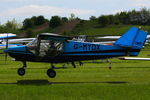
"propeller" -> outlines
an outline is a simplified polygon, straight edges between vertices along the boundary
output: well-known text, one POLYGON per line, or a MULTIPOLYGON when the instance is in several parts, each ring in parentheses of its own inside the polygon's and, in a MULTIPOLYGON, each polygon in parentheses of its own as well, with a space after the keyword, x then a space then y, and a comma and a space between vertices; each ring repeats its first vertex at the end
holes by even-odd
MULTIPOLYGON (((9 49, 8 48, 8 32, 7 35, 6 42, 6 46, 5 50, 9 49)), ((8 54, 6 51, 5 56, 5 62, 6 64, 8 54)))

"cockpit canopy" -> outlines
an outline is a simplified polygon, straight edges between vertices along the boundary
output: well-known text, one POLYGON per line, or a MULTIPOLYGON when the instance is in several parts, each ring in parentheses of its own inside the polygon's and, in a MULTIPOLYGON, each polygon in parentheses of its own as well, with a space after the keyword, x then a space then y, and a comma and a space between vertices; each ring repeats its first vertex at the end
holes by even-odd
POLYGON ((36 39, 31 42, 28 44, 27 45, 30 51, 38 56, 44 57, 45 56, 49 56, 53 57, 58 55, 59 54, 63 51, 63 42, 67 41, 69 38, 70 37, 66 37, 61 35, 49 33, 41 33, 43 34, 39 34, 36 39))

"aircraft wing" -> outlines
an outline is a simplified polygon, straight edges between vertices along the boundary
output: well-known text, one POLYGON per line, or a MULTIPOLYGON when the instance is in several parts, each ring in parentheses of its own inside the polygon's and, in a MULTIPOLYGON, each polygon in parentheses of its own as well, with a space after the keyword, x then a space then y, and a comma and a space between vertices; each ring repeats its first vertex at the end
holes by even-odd
MULTIPOLYGON (((119 36, 104 36, 102 37, 97 37, 97 39, 107 40, 109 43, 111 39, 112 42, 110 43, 115 43, 113 42, 121 37, 119 36)), ((150 43, 150 35, 147 35, 147 39, 146 40, 145 45, 150 43)), ((102 42, 102 44, 108 44, 104 42, 105 43, 102 42)))
POLYGON ((65 36, 57 34, 49 33, 41 33, 40 35, 39 33, 39 38, 46 40, 51 40, 60 41, 64 41, 70 39, 70 37, 65 36))
POLYGON ((150 39, 150 35, 147 35, 147 39, 150 39))
POLYGON ((9 39, 9 43, 18 43, 19 42, 20 43, 24 43, 29 42, 35 39, 36 38, 23 38, 19 39, 9 39))
POLYGON ((150 58, 146 58, 136 57, 121 57, 118 59, 125 60, 141 60, 146 61, 150 61, 150 58))
POLYGON ((15 37, 16 37, 16 34, 8 33, 2 33, 4 34, 0 34, 0 39, 10 38, 15 37))
MULTIPOLYGON (((7 45, 9 46, 7 47, 11 47, 23 45, 21 44, 17 44, 20 43, 27 43, 35 39, 36 38, 24 38, 20 39, 9 39, 8 43, 12 43, 7 45)), ((2 41, 2 44, 0 44, 0 50, 3 49, 7 48, 6 47, 6 41, 2 41)))
POLYGON ((121 37, 119 36, 106 36, 102 37, 96 37, 99 39, 119 39, 121 37))
MULTIPOLYGON (((116 39, 116 40, 120 38, 120 36, 104 36, 102 37, 96 37, 99 39, 116 39)), ((147 39, 150 39, 150 35, 147 35, 147 39)))

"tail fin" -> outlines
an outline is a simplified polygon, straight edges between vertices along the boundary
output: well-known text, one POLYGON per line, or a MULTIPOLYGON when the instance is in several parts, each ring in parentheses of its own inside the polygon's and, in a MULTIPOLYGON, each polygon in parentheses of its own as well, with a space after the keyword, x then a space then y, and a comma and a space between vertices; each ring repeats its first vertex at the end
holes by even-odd
POLYGON ((130 52, 129 56, 130 55, 137 56, 138 54, 138 53, 140 50, 143 46, 146 40, 147 34, 146 32, 135 27, 130 28, 122 37, 121 37, 113 44, 115 45, 123 47, 130 48, 131 51, 130 52), (132 50, 134 51, 135 50, 139 51, 137 52, 135 53, 131 52, 132 50))

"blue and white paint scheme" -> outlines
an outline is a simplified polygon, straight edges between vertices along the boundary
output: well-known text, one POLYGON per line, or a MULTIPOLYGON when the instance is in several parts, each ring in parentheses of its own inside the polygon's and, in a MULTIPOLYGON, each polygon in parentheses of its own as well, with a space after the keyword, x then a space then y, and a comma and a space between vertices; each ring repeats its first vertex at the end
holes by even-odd
MULTIPOLYGON (((6 43, 7 39, 16 37, 16 34, 10 33, 4 33, 0 34, 0 49, 5 49, 6 47, 6 43)), ((11 47, 18 46, 18 44, 9 44, 8 47, 11 47)))
POLYGON ((8 48, 6 51, 13 57, 17 60, 22 61, 22 60, 29 61, 49 62, 54 63, 68 62, 77 61, 88 60, 99 59, 103 59, 115 57, 124 56, 138 56, 139 53, 141 49, 145 42, 147 35, 147 33, 135 27, 133 27, 130 29, 121 37, 112 45, 107 45, 90 42, 83 42, 79 41, 67 40, 67 38, 60 36, 55 36, 47 34, 39 35, 40 40, 39 42, 38 38, 35 42, 31 43, 28 44, 30 45, 25 46, 8 48), (61 44, 61 49, 59 48, 61 50, 56 49, 55 52, 59 53, 58 54, 54 56, 51 56, 55 53, 51 54, 46 54, 46 50, 48 51, 50 45, 49 43, 45 43, 45 46, 48 45, 49 47, 45 47, 45 49, 44 51, 44 42, 39 46, 38 43, 41 41, 49 41, 50 40, 51 41, 52 40, 56 42, 61 44), (37 58, 41 58, 40 60, 37 58))
MULTIPOLYGON (((36 62, 40 62, 55 63, 63 63, 72 62, 73 65, 75 65, 74 63, 75 61, 79 61, 101 59, 106 59, 114 57, 129 56, 138 56, 138 55, 144 44, 146 40, 147 34, 148 33, 135 27, 133 27, 130 29, 116 41, 111 45, 102 44, 91 42, 78 41, 70 40, 69 37, 47 33, 41 34, 38 35, 37 39, 36 39, 25 46, 11 47, 4 51, 6 52, 12 57, 16 59, 18 61, 22 61, 24 66, 21 70, 25 71, 24 70, 24 67, 26 67, 26 61, 36 62)), ((47 71, 48 76, 53 77, 55 71, 49 70, 47 71), (51 72, 52 71, 53 73, 49 75, 49 71, 51 72)), ((21 73, 19 72, 18 74, 20 75, 21 73)), ((52 67, 53 69, 53 64, 52 67)))
POLYGON ((0 49, 5 49, 6 47, 7 41, 8 43, 8 47, 21 46, 22 44, 30 42, 36 38, 25 38, 13 39, 11 39, 16 37, 16 34, 10 33, 2 33, 4 34, 0 34, 0 49), (18 44, 19 43, 21 44, 18 44))
POLYGON ((16 37, 16 34, 10 33, 4 33, 0 34, 0 39, 4 39, 9 38, 16 37))

